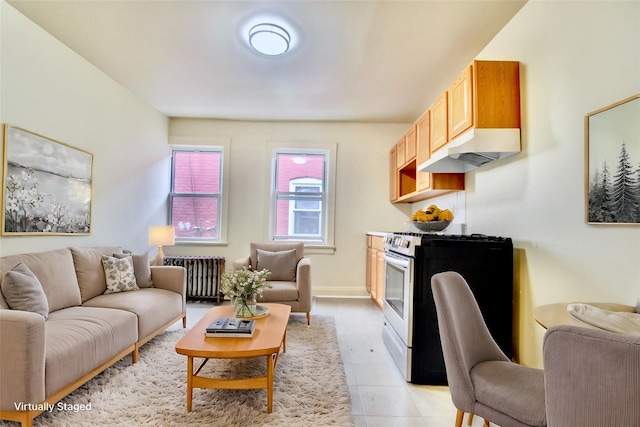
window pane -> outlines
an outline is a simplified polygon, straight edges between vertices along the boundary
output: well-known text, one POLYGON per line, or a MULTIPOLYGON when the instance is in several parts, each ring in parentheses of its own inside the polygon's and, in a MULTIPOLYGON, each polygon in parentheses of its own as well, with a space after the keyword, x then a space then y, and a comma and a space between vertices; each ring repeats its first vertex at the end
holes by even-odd
POLYGON ((295 220, 294 221, 294 234, 316 235, 320 235, 320 212, 298 211, 294 213, 295 220))
MULTIPOLYGON (((320 202, 312 199, 301 199, 295 201, 295 209, 307 209, 318 210, 320 207, 320 202)), ((295 193, 301 192, 310 193, 318 193, 321 189, 317 186, 303 186, 297 185, 299 186, 295 186, 295 193)))
POLYGON ((175 228, 177 238, 218 238, 218 198, 214 197, 200 197, 172 196, 172 224, 175 228))
POLYGON ((174 174, 173 191, 177 193, 215 194, 220 192, 221 152, 200 152, 174 151, 174 174))
POLYGON ((324 187, 324 156, 319 154, 277 154, 276 161, 276 169, 277 173, 276 180, 276 191, 291 191, 290 184, 292 180, 304 178, 314 178, 319 180, 320 189, 324 187))

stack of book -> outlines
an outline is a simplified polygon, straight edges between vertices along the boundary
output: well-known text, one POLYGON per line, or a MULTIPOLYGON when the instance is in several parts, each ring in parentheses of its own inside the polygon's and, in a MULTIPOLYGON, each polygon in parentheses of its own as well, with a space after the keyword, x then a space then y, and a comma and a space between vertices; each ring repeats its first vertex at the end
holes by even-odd
POLYGON ((255 320, 251 320, 236 318, 218 318, 207 327, 205 334, 206 337, 233 337, 252 338, 255 328, 255 320))

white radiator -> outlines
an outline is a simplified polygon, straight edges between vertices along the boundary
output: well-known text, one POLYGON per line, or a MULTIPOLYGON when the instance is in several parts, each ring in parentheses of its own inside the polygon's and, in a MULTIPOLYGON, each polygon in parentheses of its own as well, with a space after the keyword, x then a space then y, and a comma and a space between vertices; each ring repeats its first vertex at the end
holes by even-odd
POLYGON ((164 265, 175 266, 180 266, 186 268, 187 294, 187 299, 205 299, 210 300, 215 299, 219 304, 220 300, 220 282, 225 269, 225 258, 217 256, 165 256, 163 261, 164 265))

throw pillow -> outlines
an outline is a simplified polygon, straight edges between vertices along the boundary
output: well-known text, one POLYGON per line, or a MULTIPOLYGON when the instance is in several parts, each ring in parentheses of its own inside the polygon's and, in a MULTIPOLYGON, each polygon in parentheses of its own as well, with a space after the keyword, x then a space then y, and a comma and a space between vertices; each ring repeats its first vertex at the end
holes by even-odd
POLYGON ((257 249, 257 263, 256 270, 268 269, 271 273, 266 280, 273 281, 296 281, 296 276, 297 261, 296 258, 296 249, 274 252, 257 249))
POLYGON ((126 257, 121 259, 104 255, 102 255, 102 262, 105 274, 107 290, 103 293, 106 294, 131 291, 139 289, 136 283, 132 259, 131 257, 126 257))
POLYGON ((139 255, 129 253, 115 254, 114 252, 113 256, 117 258, 124 258, 128 256, 132 258, 134 273, 136 279, 136 283, 139 288, 148 288, 153 287, 153 283, 151 279, 151 270, 149 262, 148 254, 144 253, 139 255))
POLYGON ((46 319, 49 313, 49 307, 47 299, 41 284, 39 280, 23 262, 20 263, 7 272, 0 285, 2 293, 7 303, 11 309, 34 312, 40 314, 46 319))

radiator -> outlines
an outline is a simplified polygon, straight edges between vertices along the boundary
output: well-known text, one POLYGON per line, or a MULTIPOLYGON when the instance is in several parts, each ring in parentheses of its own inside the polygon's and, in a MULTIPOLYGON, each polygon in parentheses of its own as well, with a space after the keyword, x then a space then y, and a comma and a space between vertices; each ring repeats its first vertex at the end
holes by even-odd
POLYGON ((225 258, 217 256, 165 256, 163 261, 164 265, 175 266, 180 266, 186 268, 186 281, 187 293, 186 297, 189 299, 201 300, 202 299, 211 300, 215 299, 219 304, 220 300, 220 282, 225 269, 225 258))

